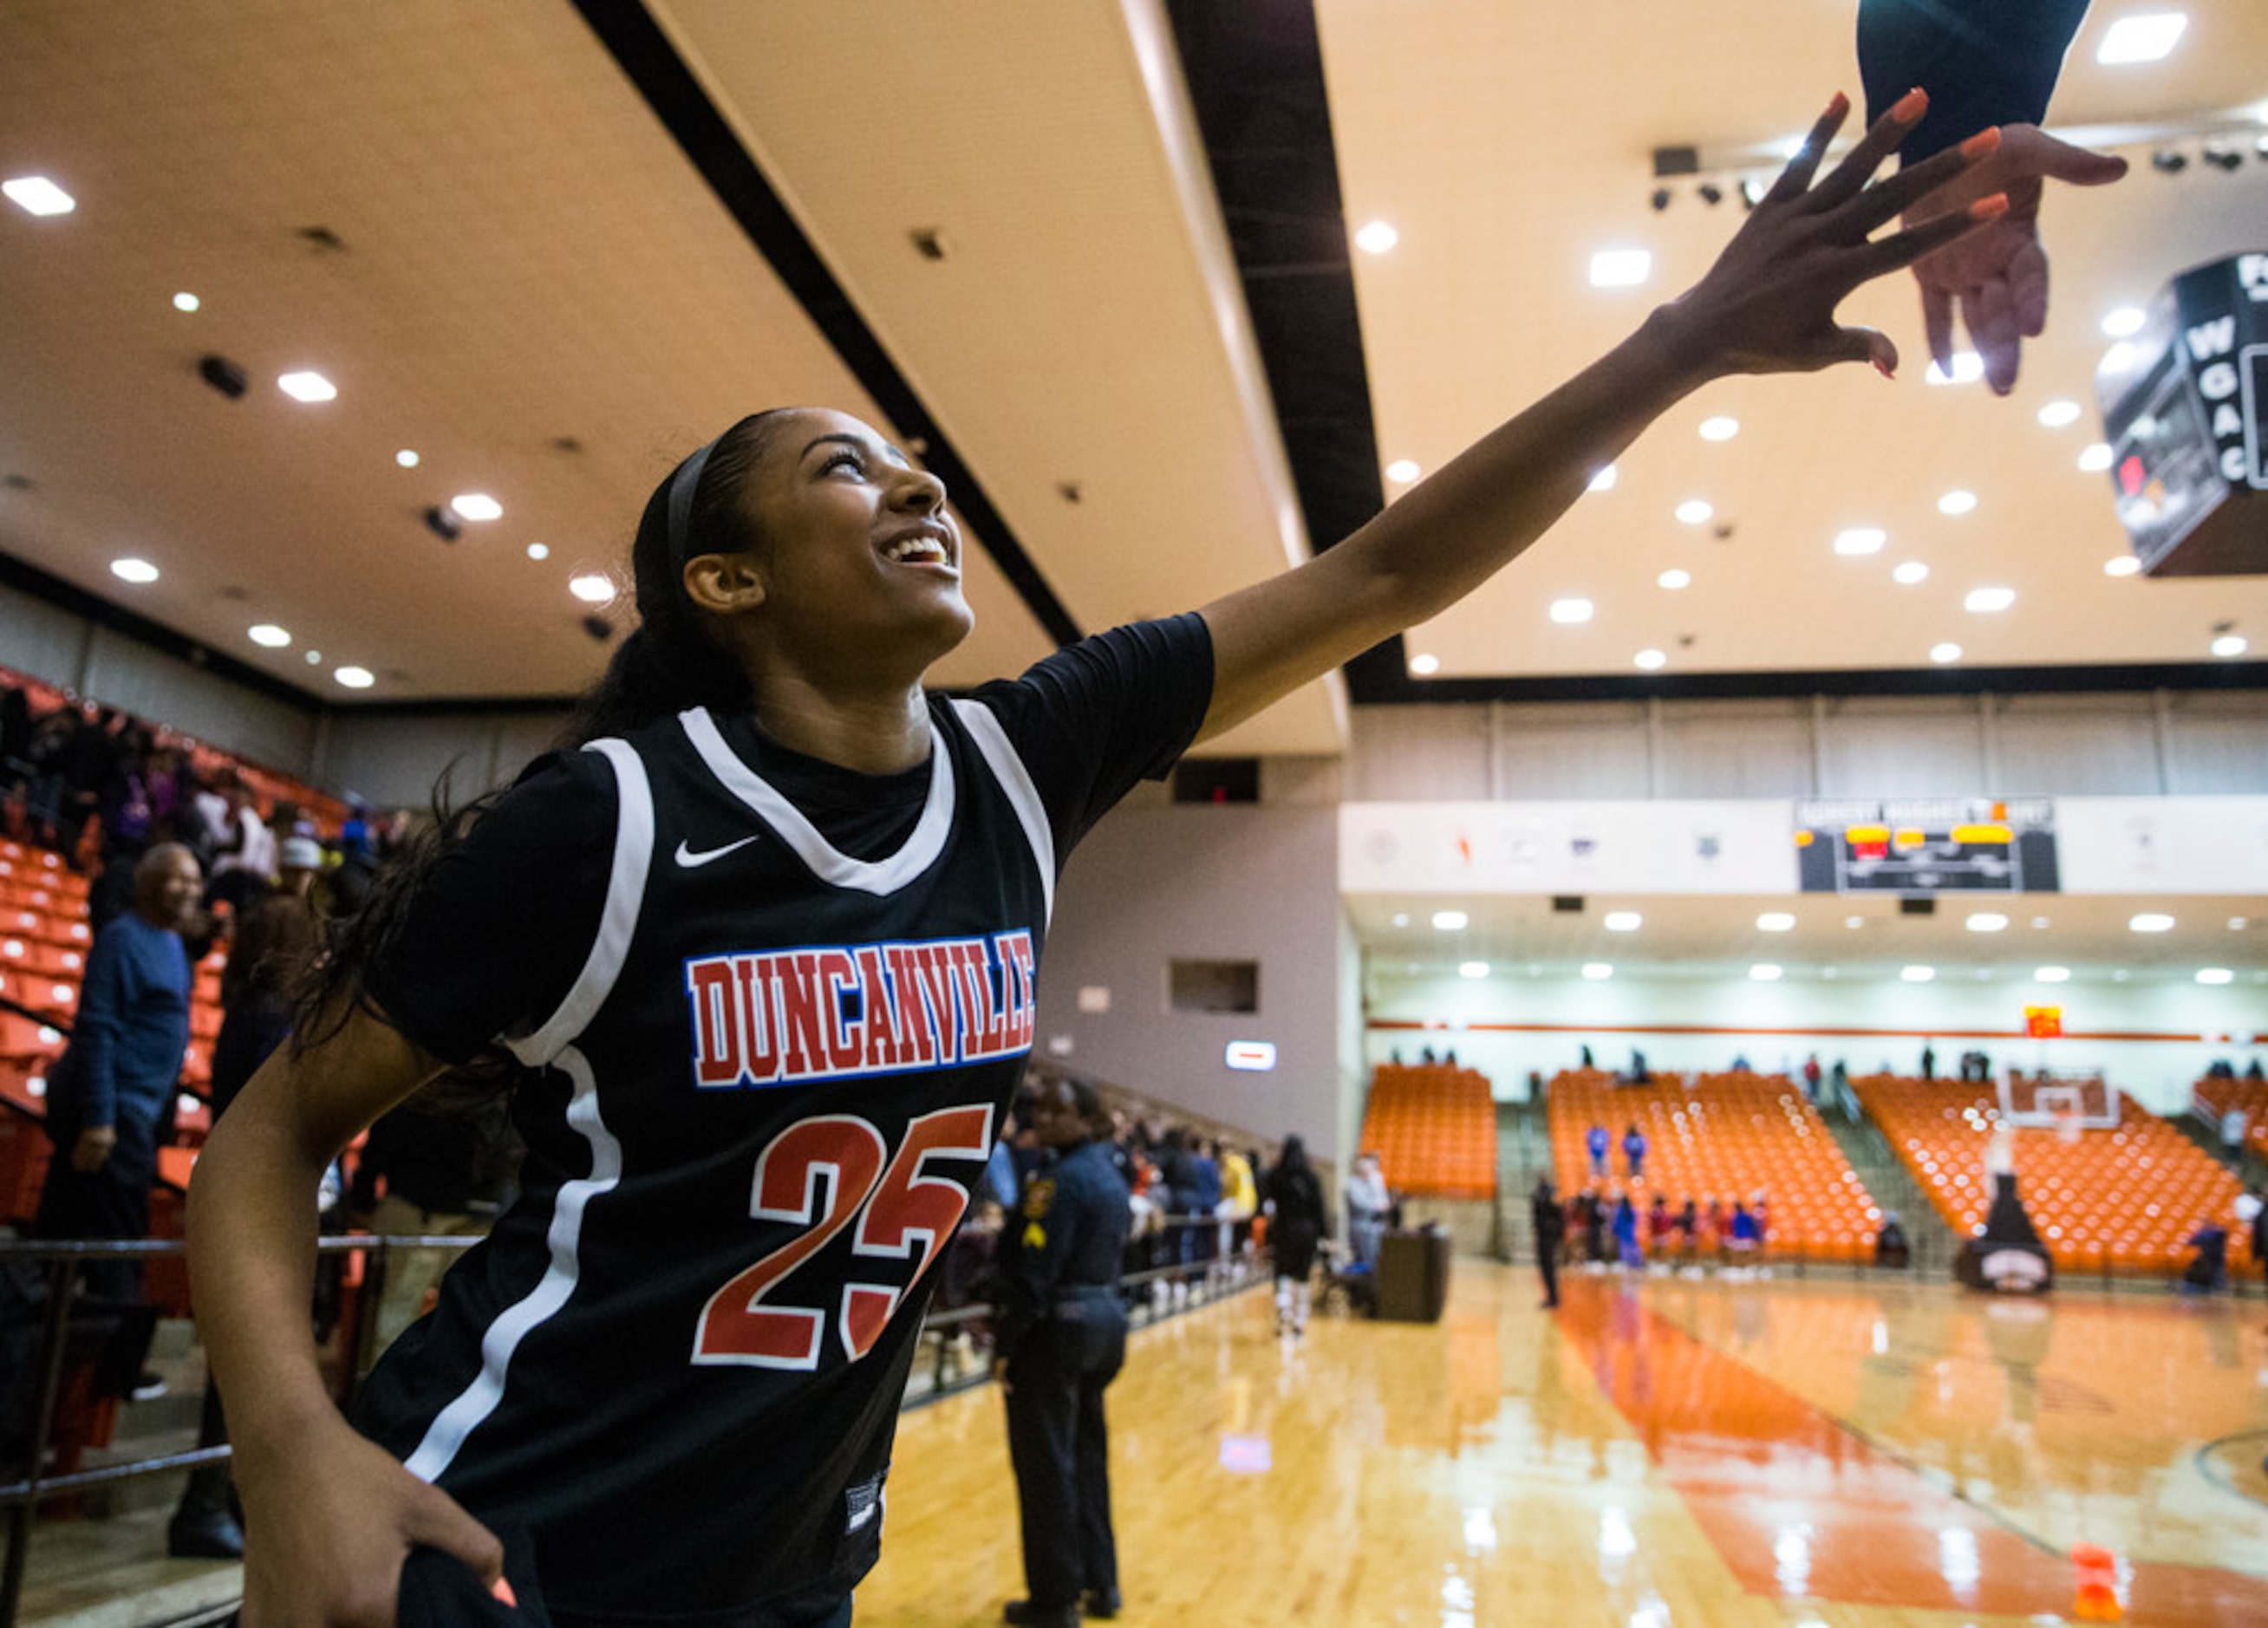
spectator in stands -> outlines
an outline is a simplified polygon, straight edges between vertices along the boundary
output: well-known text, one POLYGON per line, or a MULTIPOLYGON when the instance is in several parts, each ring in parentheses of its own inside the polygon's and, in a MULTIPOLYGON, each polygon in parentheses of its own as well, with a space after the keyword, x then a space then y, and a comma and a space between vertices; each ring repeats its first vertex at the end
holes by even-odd
POLYGON ((1838 1057, 1833 1064, 1830 1079, 1830 1094, 1833 1101, 1847 1101, 1850 1096, 1849 1076, 1846 1060, 1838 1057))
POLYGON ((22 687, 11 685, 0 696, 0 788, 11 804, 27 792, 32 772, 31 754, 33 734, 33 721, 28 695, 22 687))
POLYGON ((1223 1174, 1210 1143, 1191 1135, 1187 1161, 1190 1178, 1188 1205, 1183 1213, 1198 1219, 1184 1229, 1182 1261, 1201 1268, 1200 1278, 1209 1283, 1213 1276, 1218 1251, 1218 1212, 1223 1199, 1223 1174))
POLYGON ((1700 1221, 1695 1199, 1689 1194, 1684 1198, 1681 1208, 1673 1219, 1677 1252, 1683 1262, 1690 1263, 1696 1259, 1700 1221))
POLYGON ((1580 1265, 1587 1257, 1585 1253, 1591 1206, 1587 1191, 1571 1194, 1563 1205, 1562 1257, 1564 1265, 1580 1265))
POLYGON ((121 748, 117 731, 121 715, 105 707, 91 717, 81 715, 63 754, 63 797, 61 819, 52 842, 74 869, 84 868, 78 851, 90 824, 97 816, 101 794, 118 770, 121 748))
POLYGON ((2207 1217, 2201 1221, 2197 1230, 2186 1241, 2186 1246, 2198 1252, 2183 1273, 2180 1287, 2186 1293, 2215 1293, 2228 1287, 2227 1264, 2228 1237, 2227 1231, 2214 1218, 2207 1217))
POLYGON ((227 815, 221 836, 216 841, 210 899, 236 910, 269 884, 276 871, 276 840, 260 814, 249 790, 239 780, 232 780, 226 793, 227 815))
POLYGON ((26 829, 34 840, 51 849, 61 846, 63 814, 66 799, 65 761, 78 725, 78 715, 70 707, 59 707, 35 720, 26 756, 29 768, 29 785, 26 795, 26 829))
POLYGON ((2248 1230, 2250 1250, 2254 1265, 2263 1272, 2264 1283, 2268 1283, 2268 1197, 2258 1186, 2254 1186, 2240 1196, 2236 1203, 2236 1212, 2241 1222, 2248 1230))
POLYGON ((1650 1260, 1667 1260, 1670 1255, 1675 1229, 1675 1221, 1663 1194, 1657 1190, 1653 1194, 1645 1219, 1646 1249, 1650 1260))
MULTIPOLYGON (((148 1234, 159 1125, 172 1105, 188 1041, 192 970, 181 934, 194 918, 202 880, 193 858, 180 845, 151 848, 136 867, 136 909, 104 927, 88 957, 71 1042, 49 1077, 47 1128, 54 1145, 35 1221, 36 1236, 56 1240, 140 1240, 148 1234)), ((89 1292, 123 1300, 140 1299, 141 1271, 138 1261, 91 1261, 83 1272, 89 1292)))
POLYGON ((1801 1071, 1808 1099, 1815 1104, 1819 1100, 1823 1072, 1818 1055, 1815 1052, 1808 1056, 1801 1071))
POLYGON ((1217 1139, 1211 1145, 1211 1153, 1220 1174, 1221 1197, 1215 1211, 1219 1219, 1216 1241, 1219 1254, 1233 1275, 1241 1279, 1243 1249, 1249 1238, 1251 1223, 1257 1212, 1257 1190, 1252 1164, 1245 1155, 1217 1139))
POLYGON ((1627 1190, 1617 1192, 1612 1213, 1611 1228, 1615 1241, 1616 1257, 1624 1271, 1641 1271, 1644 1262, 1638 1241, 1638 1215, 1627 1190))
POLYGON ((1608 1160, 1611 1142, 1610 1134, 1603 1124, 1594 1123, 1587 1130, 1585 1143, 1589 1160, 1591 1180, 1602 1181, 1609 1175, 1608 1160))
POLYGON ((1752 1063, 1744 1052, 1735 1054, 1730 1064, 1730 1072, 1741 1074, 1753 1073, 1752 1063))
POLYGON ((1565 1239, 1565 1218, 1557 1197, 1549 1174, 1540 1176, 1531 1197, 1531 1212, 1536 1243, 1538 1269, 1543 1289, 1543 1309, 1553 1309, 1559 1304, 1557 1271, 1559 1254, 1565 1239))
POLYGON ((1318 1247, 1329 1232, 1329 1216, 1321 1182, 1308 1160, 1301 1137, 1286 1137, 1280 1155, 1259 1190, 1262 1206, 1269 1219, 1268 1235, 1274 1259, 1278 1332, 1295 1338, 1303 1334, 1311 1300, 1310 1281, 1318 1247))
POLYGON ((1587 1190, 1582 1196, 1583 1212, 1583 1228, 1587 1262, 1594 1266, 1603 1267, 1609 1259, 1608 1241, 1610 1211, 1601 1194, 1594 1190, 1587 1190))
POLYGON ((1626 1083, 1643 1085, 1649 1083, 1651 1079, 1646 1057, 1642 1050, 1633 1047, 1626 1083))
POLYGON ((2221 1116, 2219 1129, 2221 1148, 2225 1158, 2233 1163, 2242 1160, 2249 1123, 2248 1114, 2242 1105, 2233 1102, 2221 1116))
POLYGON ((1933 1080, 1936 1055, 1931 1043, 1926 1040, 1922 1049, 1919 1060, 1920 1076, 1924 1080, 1933 1080))
POLYGON ((2264 1072, 2263 1059, 2257 1056, 2250 1061, 2243 1077, 2247 1081, 2260 1082, 2268 1079, 2268 1072, 2264 1072))
POLYGON ((1874 1263, 1880 1268, 1905 1271, 1911 1264, 1911 1244, 1897 1211, 1889 1211, 1885 1212, 1875 1242, 1874 1263))
POLYGON ((1733 1256, 1744 1265, 1753 1258, 1758 1249, 1759 1234, 1756 1218, 1745 1203, 1736 1197, 1731 1219, 1727 1245, 1733 1256))
POLYGON ((1349 1241, 1356 1263, 1374 1270, 1394 1202, 1383 1176, 1380 1155, 1367 1150, 1358 1157, 1348 1183, 1347 1195, 1350 1219, 1349 1241))
POLYGON ((1644 1160, 1648 1148, 1647 1139, 1635 1121, 1628 1124, 1622 1140, 1622 1146, 1626 1160, 1629 1180, 1635 1182, 1642 1179, 1644 1160))
POLYGON ((1580 1067, 1586 1072, 1593 1071, 1595 1065, 1592 1048, 1587 1043, 1580 1047, 1580 1067))

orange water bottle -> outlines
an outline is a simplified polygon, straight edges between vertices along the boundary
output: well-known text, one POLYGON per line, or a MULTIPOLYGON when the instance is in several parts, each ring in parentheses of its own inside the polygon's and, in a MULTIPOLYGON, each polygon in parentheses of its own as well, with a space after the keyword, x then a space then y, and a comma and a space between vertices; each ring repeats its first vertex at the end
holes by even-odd
POLYGON ((2123 1620, 2123 1608, 2117 1596, 2116 1559, 2110 1551, 2097 1545, 2084 1543, 2075 1545, 2070 1553, 2076 1569, 2077 1589, 2073 1617, 2080 1622, 2114 1623, 2123 1620))

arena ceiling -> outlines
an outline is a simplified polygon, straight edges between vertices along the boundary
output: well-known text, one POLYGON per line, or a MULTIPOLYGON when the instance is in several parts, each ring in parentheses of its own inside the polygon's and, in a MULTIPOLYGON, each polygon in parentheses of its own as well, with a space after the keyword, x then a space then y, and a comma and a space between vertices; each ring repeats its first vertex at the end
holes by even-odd
MULTIPOLYGON (((1704 265, 1738 217, 1684 187, 1656 213, 1650 154, 1675 144, 1758 155, 1803 124, 1830 88, 1852 85, 1851 6, 1822 0, 1581 7, 1469 0, 530 0, 510 7, 194 0, 146 9, 18 0, 0 15, 0 171, 50 175, 79 207, 51 218, 0 207, 0 552, 328 703, 559 696, 583 684, 604 659, 566 585, 615 569, 644 493, 675 459, 746 409, 785 401, 824 402, 927 446, 987 547, 969 574, 980 632, 937 676, 946 683, 1012 672, 1069 632, 1183 608, 1304 558, 1397 489, 1386 467, 1430 467, 1611 343, 1704 265), (454 494, 491 493, 504 505, 452 545, 419 517, 454 494), (1655 269, 1644 287, 1587 286, 1597 249, 1643 247, 1655 269), (250 389, 227 401, 198 380, 209 353, 241 363, 250 389), (337 397, 303 404, 275 380, 315 369, 337 397), (109 562, 125 555, 159 567, 155 582, 121 582, 109 562), (1381 254, 1350 247, 1373 219, 1399 241, 1381 254), (342 663, 377 678, 351 693, 332 681, 342 663), (247 630, 288 630, 290 646, 252 644, 247 630)), ((2268 242, 2268 155, 2057 195, 2048 215, 2057 307, 2014 399, 1924 383, 1911 288, 1854 299, 1847 314, 1889 328, 1906 349, 1895 387, 1865 372, 1721 385, 1675 411, 1519 568, 1366 667, 1357 692, 1384 693, 1431 655, 1442 681, 1600 690, 1856 674, 1889 688, 1962 645, 1961 667, 2133 670, 2206 661, 2226 622, 2268 649, 2268 586, 2107 578, 2122 545, 2103 479, 2073 468, 2092 434, 2089 379, 2109 309, 2143 298, 2181 266, 2268 242), (1864 559, 1837 556, 1837 531, 1878 527, 1888 547, 1864 559), (2078 424, 2045 428, 2038 409, 2056 397, 2090 404, 2078 424), (2014 592, 1992 615, 1962 608, 1981 586, 2014 592), (1596 613, 1554 624, 1550 601, 1575 594, 1596 613), (1741 424, 1729 441, 1704 442, 1705 416, 1741 424), (1673 518, 1697 497, 1713 508, 1703 527, 1673 518), (1927 579, 1896 586, 1892 567, 1918 561, 1927 579)), ((2059 125, 2117 126, 2145 160, 2154 127, 2253 119, 2268 105, 2268 15, 2254 0, 2188 0, 2191 24, 2164 63, 2117 70, 2094 62, 2101 6, 2082 33, 2055 107, 2059 125)), ((1326 752, 1340 745, 1345 686, 1317 684, 1222 744, 1225 751, 1326 752)))

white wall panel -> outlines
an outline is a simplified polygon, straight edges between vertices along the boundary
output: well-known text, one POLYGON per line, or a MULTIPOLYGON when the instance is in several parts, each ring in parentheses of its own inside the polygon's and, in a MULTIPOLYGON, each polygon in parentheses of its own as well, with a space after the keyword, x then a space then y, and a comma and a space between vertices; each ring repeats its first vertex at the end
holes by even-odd
POLYGON ((77 686, 80 654, 90 626, 84 619, 12 588, 0 585, 0 664, 65 689, 77 686))
POLYGON ((106 628, 98 628, 90 648, 84 692, 99 702, 227 749, 263 766, 302 777, 310 771, 316 726, 315 712, 259 693, 106 628))
POLYGON ((2217 693, 2187 693, 2169 696, 2169 790, 2176 794, 2213 795, 2268 792, 2268 694, 2256 690, 2217 693))
POLYGON ((1984 790, 1994 795, 2147 795, 2160 791, 2154 704, 2150 696, 2047 695, 2006 697, 1996 702, 1991 727, 1998 748, 1999 772, 1984 790))
POLYGON ((1702 701, 1668 703, 1661 708, 1661 795, 1668 799, 1786 797, 1808 792, 1812 781, 1811 732, 1808 701, 1702 701))
POLYGON ((1978 794, 1985 789, 1978 718, 1972 701, 1953 711, 1927 698, 1850 697, 1831 702, 1822 748, 1824 796, 1897 797, 1978 794))
POLYGON ((1493 789, 1476 793, 1511 799, 1645 798, 1650 794, 1651 781, 1644 705, 1637 703, 1512 704, 1494 708, 1496 780, 1493 789))

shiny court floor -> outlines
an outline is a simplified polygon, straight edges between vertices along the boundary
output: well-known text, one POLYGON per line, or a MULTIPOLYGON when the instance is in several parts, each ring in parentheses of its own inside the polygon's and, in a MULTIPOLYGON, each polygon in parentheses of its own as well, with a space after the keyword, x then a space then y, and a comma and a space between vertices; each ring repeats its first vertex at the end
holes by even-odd
MULTIPOLYGON (((1110 1394, 1127 1624, 1898 1624, 2052 1621, 2073 1613, 2073 1543, 2102 1543, 2118 1555, 2131 1623, 2268 1624, 2268 1308, 2080 1291, 2026 1303, 1976 1298, 1948 1286, 1576 1278, 1556 1317, 1535 1308, 1532 1273, 1460 1259, 1448 1316, 1436 1328, 1321 1320, 1296 1349, 1274 1338, 1264 1298, 1248 1294, 1137 1337, 1126 1374, 1110 1394)), ((998 1621, 999 1602, 1022 1591, 999 1397, 989 1390, 940 1402, 905 1419, 890 1490, 884 1563, 859 1594, 860 1623, 943 1628, 998 1621)))

